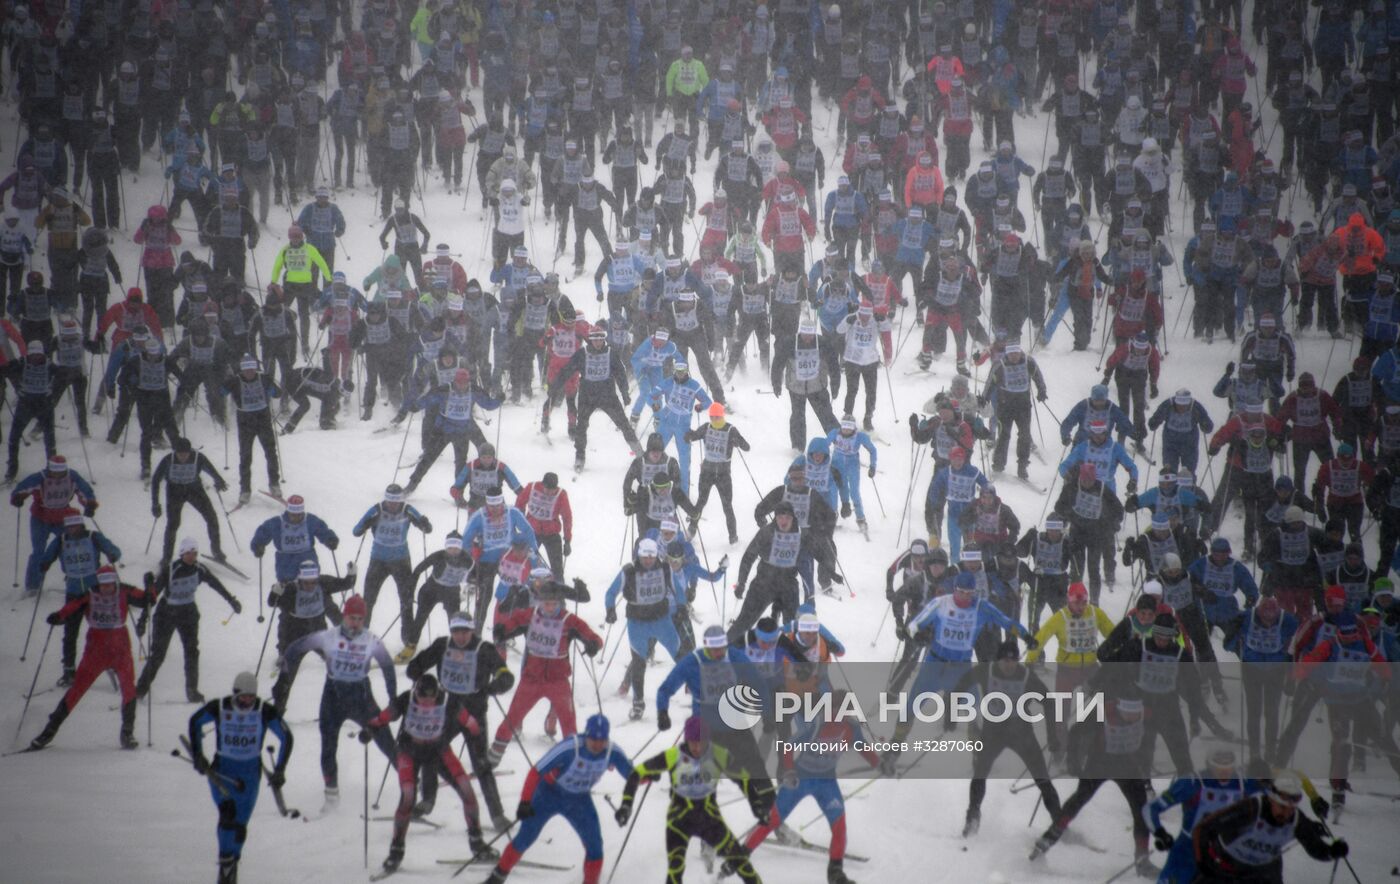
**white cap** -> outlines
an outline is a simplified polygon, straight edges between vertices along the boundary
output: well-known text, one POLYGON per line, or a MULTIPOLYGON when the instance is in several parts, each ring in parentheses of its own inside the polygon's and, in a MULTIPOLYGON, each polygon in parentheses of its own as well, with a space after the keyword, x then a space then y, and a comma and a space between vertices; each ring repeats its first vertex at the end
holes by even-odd
POLYGON ((722 626, 710 626, 705 629, 703 637, 703 643, 705 648, 724 648, 728 646, 728 639, 722 626))
POLYGON ((449 631, 460 629, 474 630, 475 626, 474 622, 470 616, 462 612, 458 612, 451 617, 449 623, 449 631))
POLYGON ((314 562, 308 561, 301 564, 298 571, 298 578, 302 580, 315 580, 319 578, 320 574, 319 566, 314 562))
POLYGON ((182 556, 189 552, 198 552, 198 544, 195 538, 187 536, 181 539, 178 544, 177 549, 178 555, 182 556))
POLYGON ((462 540, 460 536, 448 536, 444 541, 444 548, 458 550, 462 549, 462 540))
POLYGON ((808 612, 799 616, 796 629, 800 632, 817 632, 820 628, 819 620, 816 614, 808 612))
POLYGON ((669 531, 673 533, 680 531, 678 523, 671 519, 661 521, 660 526, 660 531, 664 532, 669 531))
POLYGON ((553 580, 553 573, 549 568, 541 566, 536 566, 530 570, 530 578, 536 580, 553 580))
POLYGON ((648 538, 640 541, 638 545, 637 553, 639 557, 658 557, 658 546, 655 540, 648 538))
POLYGON ((253 356, 246 356, 239 362, 239 367, 240 371, 247 370, 258 370, 258 362, 253 356))
POLYGON ((45 355, 45 348, 43 342, 36 340, 28 341, 26 348, 26 355, 45 355))
POLYGON ((1154 580, 1150 580, 1143 583, 1142 592, 1145 595, 1162 596, 1163 588, 1160 582, 1154 580))

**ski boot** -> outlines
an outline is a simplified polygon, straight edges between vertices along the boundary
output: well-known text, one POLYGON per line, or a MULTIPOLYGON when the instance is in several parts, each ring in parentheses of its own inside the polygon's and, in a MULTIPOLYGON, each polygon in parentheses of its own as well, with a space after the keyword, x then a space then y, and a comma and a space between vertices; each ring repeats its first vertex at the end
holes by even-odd
POLYGON ((855 884, 855 882, 845 874, 842 860, 832 860, 828 862, 827 873, 827 884, 855 884))
POLYGON ((628 716, 630 721, 637 721, 641 719, 643 715, 645 707, 645 702, 640 699, 634 699, 628 716))
POLYGON ((641 414, 640 416, 641 413, 631 414, 629 418, 631 425, 635 428, 639 425, 641 414))
POLYGON ((840 512, 841 518, 849 518, 852 513, 852 509, 851 505, 848 501, 841 504, 840 512))
POLYGON ((283 493, 280 484, 276 482, 271 482, 269 489, 271 496, 279 500, 283 500, 283 493))
POLYGON ((1063 834, 1064 830, 1057 825, 1053 825, 1038 838, 1029 857, 1032 862, 1037 859, 1057 843, 1063 834))
POLYGON ((1335 789, 1332 794, 1330 817, 1330 822, 1335 825, 1339 822, 1342 812, 1345 808, 1346 796, 1345 791, 1339 789, 1335 789))
POLYGON ((482 884, 505 884, 507 873, 502 871, 499 867, 495 867, 492 871, 488 878, 483 880, 482 884))
POLYGON ((1029 480, 1028 467, 1026 464, 1018 464, 1017 469, 1017 477, 1022 480, 1029 480))
POLYGON ((1222 713, 1228 713, 1228 697, 1222 682, 1216 682, 1212 685, 1214 697, 1220 707, 1222 713))
POLYGON ((295 432, 297 425, 295 421, 288 420, 283 426, 281 431, 281 435, 289 435, 295 432))
POLYGON ((400 867, 404 854, 404 845, 400 842, 391 843, 388 855, 382 865, 383 872, 390 873, 395 871, 400 867))
POLYGON ((782 823, 771 833, 777 842, 782 845, 789 846, 797 845, 802 841, 801 836, 784 823, 782 823))
POLYGON ((361 411, 360 418, 361 422, 371 420, 373 411, 370 406, 364 406, 361 411))
POLYGON ((186 694, 187 698, 187 702, 194 704, 204 704, 207 700, 197 688, 187 687, 186 694))
POLYGON ((977 834, 980 827, 980 810, 971 808, 967 812, 964 827, 962 833, 962 837, 967 838, 977 834))
POLYGON ((61 701, 50 716, 43 730, 31 742, 29 749, 35 751, 45 748, 52 741, 69 712, 66 704, 61 701))
POLYGON ((412 809, 412 817, 419 819, 426 818, 431 814, 435 806, 435 801, 430 799, 425 798, 417 802, 412 809))
POLYGON ((61 676, 56 683, 56 687, 68 687, 73 684, 75 677, 75 669, 71 668, 65 667, 61 676))
POLYGON ((238 504, 240 507, 248 504, 251 497, 251 492, 245 490, 239 492, 238 504))
POLYGON ((956 370, 957 374, 967 377, 971 377, 971 373, 963 359, 958 359, 956 363, 956 370))
POLYGON ((931 366, 932 358, 931 353, 925 352, 918 353, 917 362, 920 369, 927 370, 931 366))
POLYGON ((493 829, 497 832, 503 832, 510 828, 512 821, 504 815, 504 813, 498 810, 491 815, 491 822, 493 829))
POLYGON ((584 469, 585 463, 585 456, 581 451, 575 455, 574 468, 575 472, 580 472, 584 469))
POLYGON ((1142 878, 1156 881, 1162 869, 1152 862, 1149 856, 1145 854, 1137 857, 1135 865, 1135 870, 1137 875, 1142 878))
POLYGON ((393 659, 394 664, 406 664, 412 659, 416 652, 416 643, 406 643, 403 648, 393 659))
POLYGON ((324 801, 322 809, 322 814, 332 811, 338 807, 340 796, 338 787, 334 786, 327 786, 324 791, 324 801))
POLYGON ((482 861, 499 859, 499 853, 483 839, 481 829, 477 828, 474 832, 469 830, 468 837, 473 859, 482 861))
POLYGON ((121 727, 119 739, 120 745, 123 750, 133 750, 138 748, 139 744, 134 737, 136 702, 132 700, 123 704, 121 708, 121 727))
POLYGON ((730 532, 728 539, 728 543, 732 546, 738 544, 739 538, 736 532, 730 532))
POLYGON ((866 414, 863 419, 862 426, 865 431, 873 431, 874 428, 873 423, 873 414, 866 414))
POLYGON ((217 884, 237 884, 237 880, 238 858, 231 855, 221 854, 218 860, 219 869, 218 874, 217 884))

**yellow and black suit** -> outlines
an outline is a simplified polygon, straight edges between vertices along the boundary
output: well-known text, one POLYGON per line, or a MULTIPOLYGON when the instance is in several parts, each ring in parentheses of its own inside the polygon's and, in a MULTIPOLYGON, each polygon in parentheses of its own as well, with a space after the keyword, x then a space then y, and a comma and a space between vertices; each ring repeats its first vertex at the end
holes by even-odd
POLYGON ((733 867, 743 881, 758 884, 761 880, 749 861, 748 853, 727 825, 715 800, 715 791, 721 778, 731 779, 742 788, 757 818, 764 819, 773 799, 771 784, 767 780, 752 779, 732 761, 728 750, 709 741, 698 758, 691 755, 687 746, 681 745, 669 748, 636 766, 626 785, 622 801, 629 807, 642 780, 654 781, 669 771, 671 778, 671 799, 667 813, 666 844, 668 863, 667 884, 678 884, 683 880, 689 839, 696 837, 712 847, 721 859, 733 867))

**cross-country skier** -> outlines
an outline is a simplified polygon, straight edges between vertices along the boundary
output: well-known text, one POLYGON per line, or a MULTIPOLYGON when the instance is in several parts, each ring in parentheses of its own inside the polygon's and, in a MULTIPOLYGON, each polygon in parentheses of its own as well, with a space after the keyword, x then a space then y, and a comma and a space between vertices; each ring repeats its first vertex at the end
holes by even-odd
POLYGON ((219 848, 219 884, 237 884, 238 865, 247 836, 247 826, 255 806, 264 769, 261 752, 266 733, 270 730, 277 738, 280 746, 267 778, 269 787, 279 791, 285 781, 285 773, 295 740, 278 706, 258 698, 257 676, 245 671, 235 676, 231 693, 204 705, 189 718, 188 738, 194 771, 208 779, 212 796, 219 813, 216 831, 219 848), (212 762, 204 755, 203 732, 208 725, 213 725, 215 753, 212 762))

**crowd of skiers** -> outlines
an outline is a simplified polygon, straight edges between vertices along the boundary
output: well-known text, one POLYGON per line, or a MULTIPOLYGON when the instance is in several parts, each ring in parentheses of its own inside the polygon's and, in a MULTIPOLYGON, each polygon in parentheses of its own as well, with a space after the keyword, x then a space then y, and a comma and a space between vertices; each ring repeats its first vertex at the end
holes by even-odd
MULTIPOLYGON (((53 564, 63 573, 61 700, 30 748, 43 749, 103 671, 116 673, 123 748, 136 748, 135 717, 178 633, 191 717, 186 751, 218 806, 219 881, 234 883, 270 732, 281 745, 266 779, 280 799, 293 737, 281 715, 307 653, 326 659, 318 726, 327 805, 339 801, 337 741, 346 720, 393 762, 401 787, 385 874, 400 867, 411 820, 432 813, 440 775, 460 797, 472 852, 502 882, 553 815, 564 815, 584 841, 584 881, 598 882, 605 856, 591 790, 609 768, 627 779, 614 819, 625 827, 653 781, 668 773, 667 880, 680 881, 691 836, 745 881, 760 880, 751 853, 768 837, 810 849, 783 821, 802 798, 815 798, 831 827, 827 881, 846 882, 846 818, 833 755, 772 758, 752 735, 718 724, 717 700, 741 679, 772 689, 831 691, 825 672, 847 649, 816 613, 818 596, 842 592, 846 519, 870 539, 863 485, 891 455, 873 423, 880 401, 919 387, 952 346, 953 382, 909 420, 912 458, 903 523, 923 499, 924 529, 885 574, 898 644, 890 683, 922 690, 1101 690, 1111 699, 1107 721, 1045 730, 1014 720, 982 728, 963 834, 977 833, 987 777, 1005 749, 1021 756, 1052 819, 1031 858, 1054 845, 1109 778, 1130 804, 1135 870, 1172 882, 1277 881, 1290 840, 1316 859, 1346 861, 1348 844, 1330 832, 1369 748, 1398 772, 1400 613, 1389 578, 1400 541, 1400 143, 1395 125, 1400 8, 1379 0, 834 2, 405 0, 16 4, 4 12, 7 89, 19 112, 13 171, 0 181, 0 371, 14 392, 5 480, 32 542, 22 579, 38 613, 53 564), (507 463, 522 434, 487 439, 482 412, 537 405, 543 435, 560 405, 581 471, 597 413, 606 415, 631 450, 619 507, 636 529, 607 588, 602 636, 577 611, 593 594, 566 571, 576 524, 558 472, 518 477, 507 463), (418 423, 416 464, 355 522, 315 514, 316 488, 284 497, 279 437, 296 431, 315 401, 322 431, 387 413, 406 441, 418 423), (255 448, 282 513, 258 525, 248 548, 261 561, 271 548, 273 583, 255 589, 276 634, 271 702, 258 698, 259 663, 218 700, 200 694, 198 586, 207 584, 239 612, 251 582, 225 555, 235 512, 251 504, 255 448), (648 661, 659 644, 675 662, 651 697, 661 731, 683 686, 694 704, 673 747, 629 760, 600 712, 578 726, 574 697, 584 674, 598 691, 621 644, 617 601, 626 602, 622 692, 644 717, 648 661), (135 586, 116 571, 124 553, 98 526, 94 473, 118 478, 134 409, 152 517, 166 519, 161 552, 135 586), (782 476, 755 477, 743 454, 772 447, 755 418, 732 423, 728 392, 742 370, 788 406, 792 461, 782 476), (512 818, 493 773, 541 699, 563 741, 532 765, 512 818), (357 177, 376 198, 382 261, 350 263, 341 198, 357 177), (1073 351, 1097 350, 1096 376, 1061 419, 1048 394, 1074 388, 1048 371, 1056 330, 1067 320, 1073 351), (1327 709, 1329 796, 1288 768, 1319 702, 1327 709), (450 445, 454 530, 439 529, 410 501, 450 445), (187 432, 211 423, 227 440, 232 402, 239 496, 187 432), (1170 350, 1187 347, 1224 369, 1210 392, 1173 383, 1170 350), (712 494, 741 560, 710 562, 700 530, 712 494), (746 835, 731 831, 714 793, 725 777, 740 785, 757 822, 746 835), (392 580, 401 648, 395 657, 369 625, 384 582, 392 580), (1229 734, 1222 661, 1241 660, 1244 736, 1229 734), (463 192, 462 216, 434 237, 427 224, 431 191, 463 192), (1005 479, 1043 497, 1042 513, 1014 512, 993 483, 1005 479), (124 176, 162 180, 160 203, 127 206, 124 176), (1241 750, 1193 758, 1189 736, 1203 725, 1241 750), (742 600, 729 623, 696 591, 703 580, 742 600), (126 626, 129 607, 152 644, 138 677, 126 626), (1159 794, 1150 780, 1158 736, 1177 778, 1159 794), (1100 601, 1121 580, 1135 599, 1116 623, 1100 601), (751 528, 735 513, 736 477, 759 495, 751 528), (209 555, 180 527, 186 503, 204 519, 209 555), (473 778, 492 827, 514 834, 499 858, 485 836, 473 778), (89 457, 89 420, 110 408, 106 445, 89 457), (361 544, 341 572, 335 523, 361 544), (58 416, 71 408, 78 435, 58 451, 58 416), (419 647, 438 604, 449 632, 419 647), (264 236, 281 242, 270 266, 257 260, 264 236), (1173 804, 1185 811, 1178 836, 1161 819, 1173 804), (375 665, 386 680, 382 707, 369 686, 375 665), (449 746, 462 735, 472 774, 449 746), (1062 802, 1054 777, 1079 779, 1062 802), (415 564, 409 529, 426 538, 415 564)), ((844 723, 811 723, 812 739, 833 745, 856 732, 844 723)), ((890 777, 908 771, 894 751, 864 759, 890 777)))

